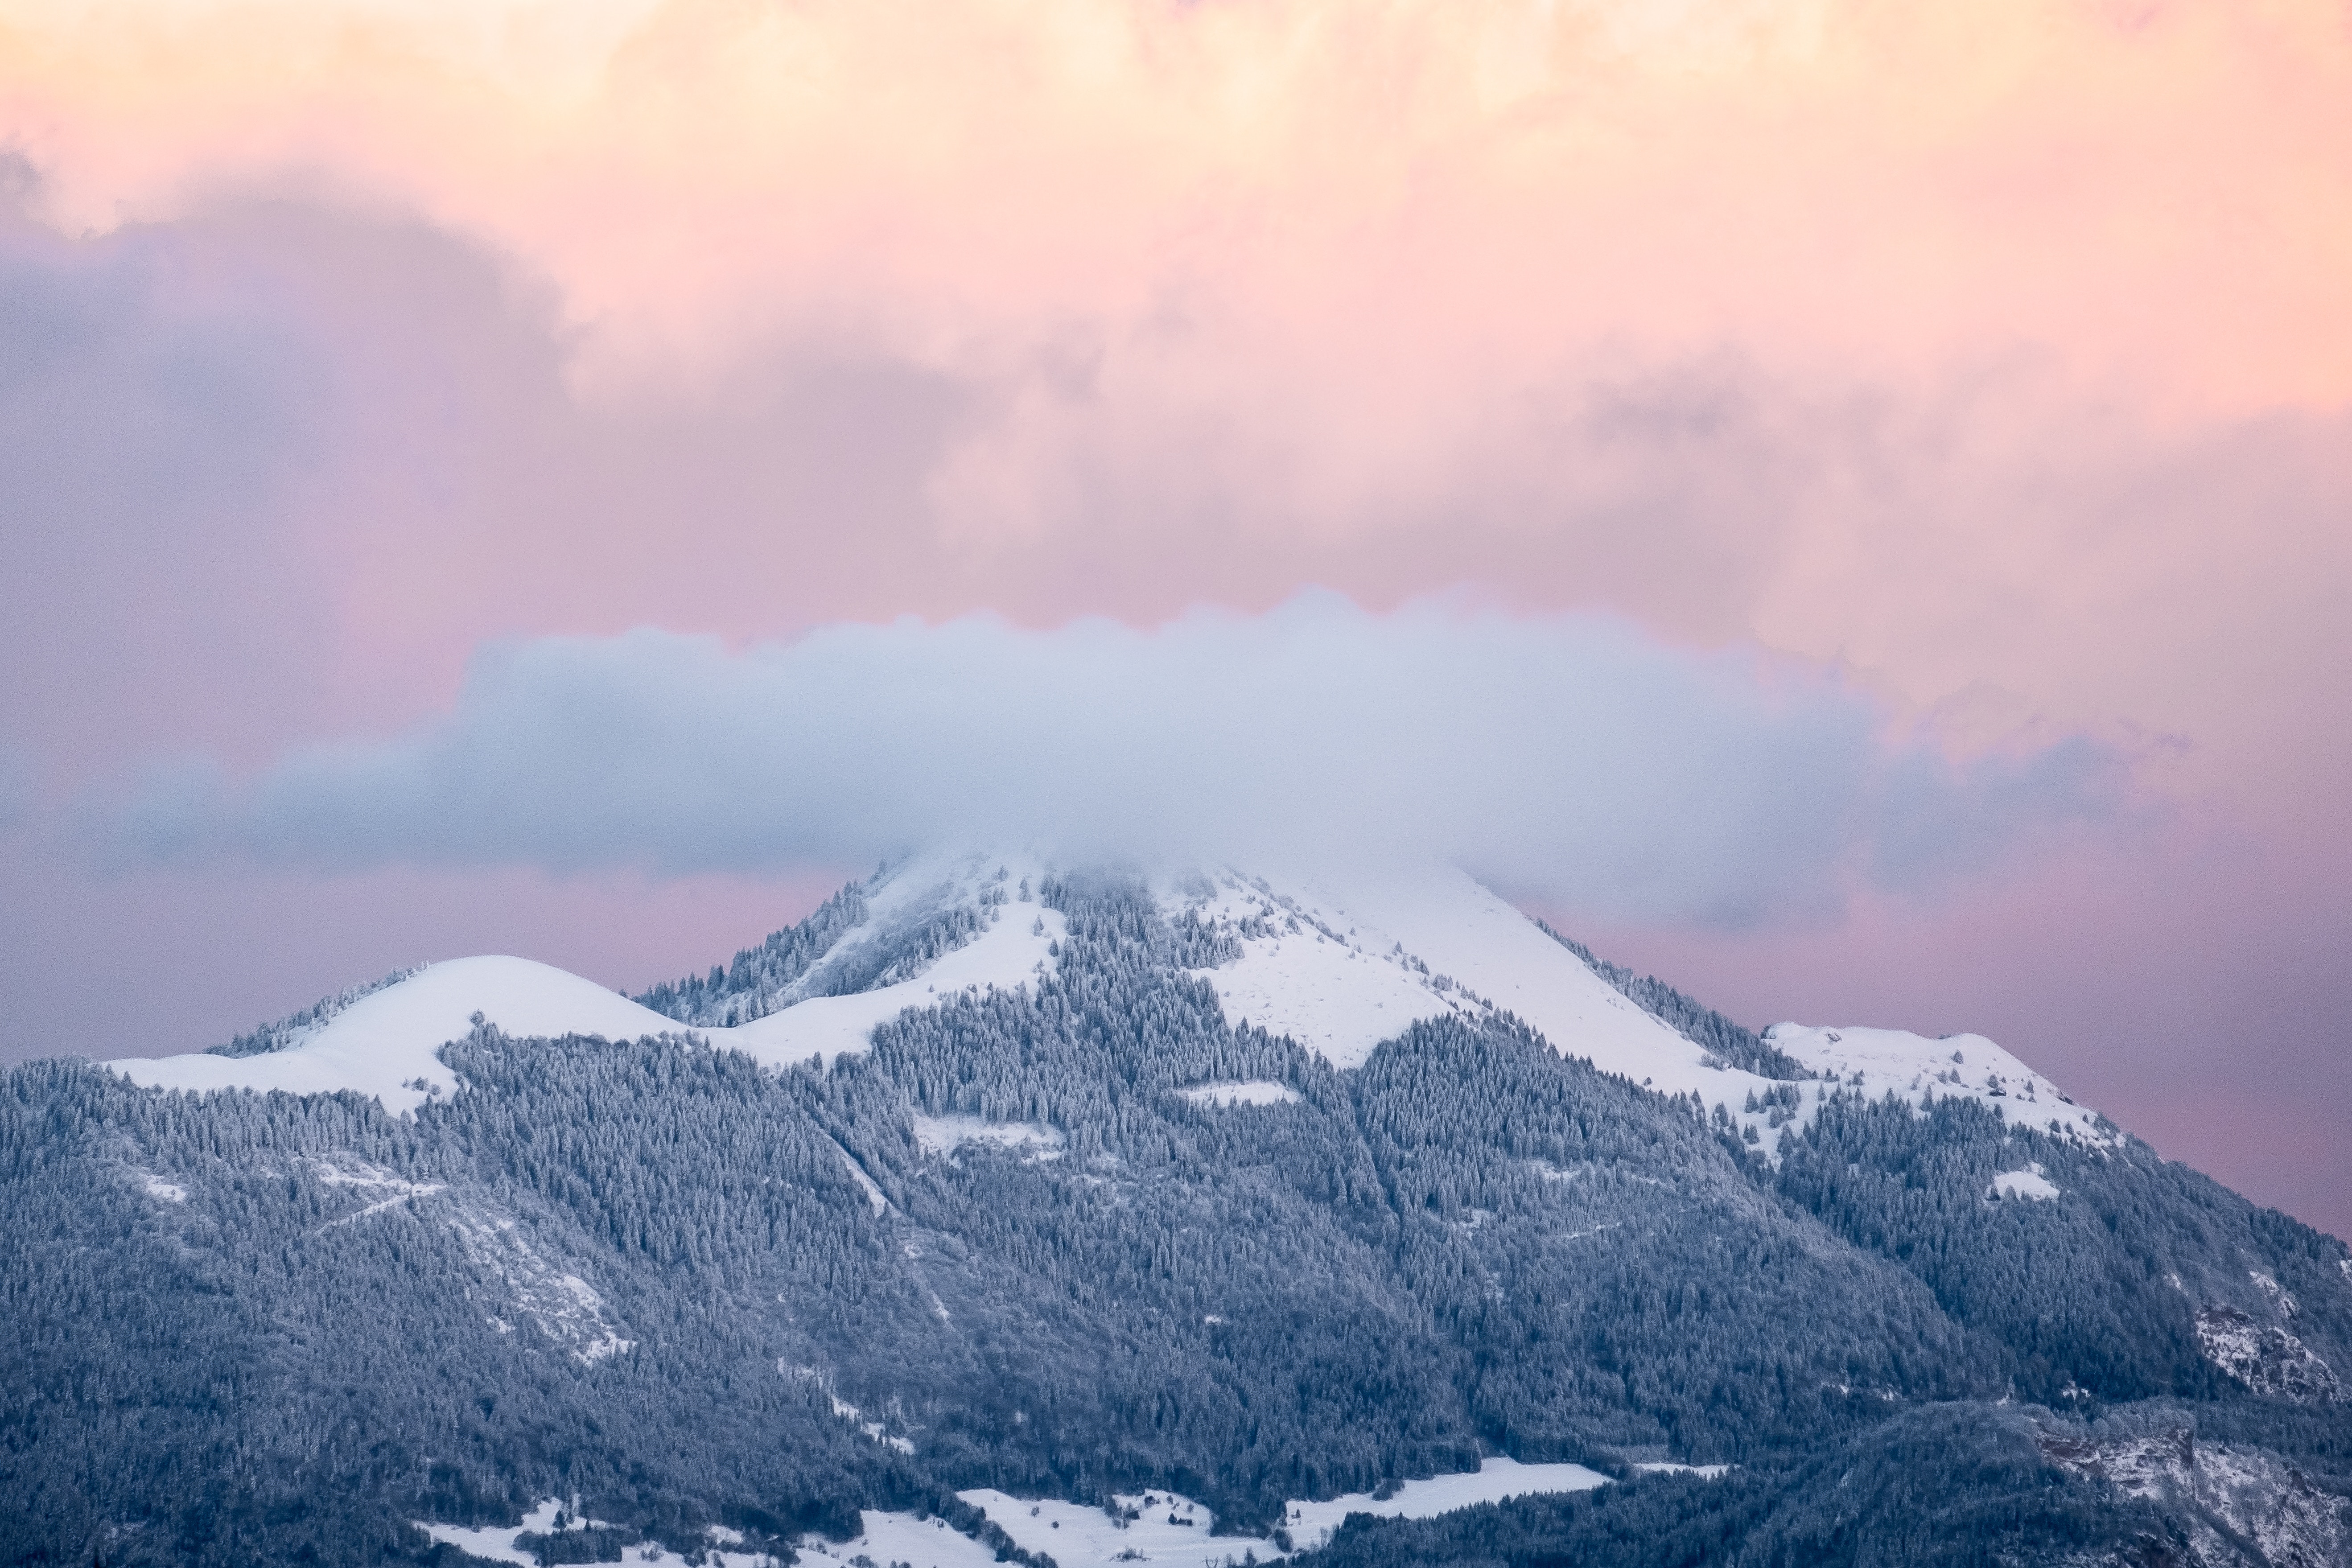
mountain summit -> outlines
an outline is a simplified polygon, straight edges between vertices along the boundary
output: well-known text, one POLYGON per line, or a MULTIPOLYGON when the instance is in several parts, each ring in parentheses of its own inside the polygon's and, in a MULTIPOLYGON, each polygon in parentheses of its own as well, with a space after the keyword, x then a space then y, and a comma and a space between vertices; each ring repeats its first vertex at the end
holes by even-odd
POLYGON ((630 998, 520 958, 467 958, 388 977, 198 1056, 18 1068, 0 1101, 12 1242, 0 1265, 15 1319, 0 1470, 0 1546, 17 1563, 782 1562, 1318 1563, 2347 1563, 2352 1477, 2352 1252, 2150 1152, 1988 1039, 1782 1024, 1759 1033, 1596 957, 1454 871, 1384 877, 1135 872, 972 853, 889 867, 728 963, 630 998))

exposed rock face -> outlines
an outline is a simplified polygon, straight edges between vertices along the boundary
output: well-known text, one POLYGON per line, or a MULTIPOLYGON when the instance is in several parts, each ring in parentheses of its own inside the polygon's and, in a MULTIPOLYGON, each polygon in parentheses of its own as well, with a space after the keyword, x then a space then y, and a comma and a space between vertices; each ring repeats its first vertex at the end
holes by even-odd
POLYGON ((2305 1404, 2335 1403, 2343 1397, 2338 1379, 2331 1367, 2292 1333, 2274 1326, 2262 1324, 2239 1309, 2225 1306, 2207 1308, 2197 1315, 2197 1337, 2205 1354, 2227 1374, 2257 1393, 2305 1404))
POLYGON ((2352 1562, 2352 1523, 2345 1499, 2316 1489, 2300 1471, 2261 1448, 2200 1443, 2186 1426, 2159 1435, 2116 1439, 2076 1438, 2052 1432, 2038 1439, 2043 1455, 2064 1468, 2110 1482, 2126 1494, 2155 1502, 2180 1527, 2186 1540, 2173 1542, 2143 1542, 2142 1560, 2200 1568, 2260 1564, 2273 1568, 2339 1568, 2352 1562))

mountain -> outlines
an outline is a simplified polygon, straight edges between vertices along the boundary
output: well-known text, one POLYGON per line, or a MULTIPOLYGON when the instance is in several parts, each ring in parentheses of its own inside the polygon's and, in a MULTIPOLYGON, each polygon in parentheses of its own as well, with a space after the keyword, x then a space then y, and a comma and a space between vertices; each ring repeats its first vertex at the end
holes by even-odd
POLYGON ((7 1412, 0 1423, 0 1557, 19 1563, 666 1562, 1308 1563, 2339 1563, 2352 1561, 2352 1251, 2162 1158, 1987 1039, 1855 1028, 1744 1027, 1537 924, 1465 877, 1151 873, 967 854, 889 868, 730 962, 631 998, 514 957, 440 963, 350 991, 200 1056, 16 1068, 0 1096, 7 1412))

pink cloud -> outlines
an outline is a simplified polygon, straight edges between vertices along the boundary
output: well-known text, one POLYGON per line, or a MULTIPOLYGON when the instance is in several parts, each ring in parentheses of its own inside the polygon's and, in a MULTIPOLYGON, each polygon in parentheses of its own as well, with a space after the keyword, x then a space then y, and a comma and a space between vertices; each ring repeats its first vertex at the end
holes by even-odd
MULTIPOLYGON (((961 5, 38 4, 0 0, 0 138, 38 178, 0 224, 0 742, 18 822, 152 754, 200 750, 253 767, 309 735, 395 731, 454 702, 467 660, 487 638, 667 627, 746 644, 834 623, 992 610, 1034 627, 1096 612, 1149 625, 1201 602, 1261 611, 1317 581, 1378 610, 1459 584, 1515 612, 1610 609, 1685 647, 1758 644, 1865 687, 1963 763, 2089 733, 2131 751, 2206 837, 2080 868, 2081 900, 2055 885, 1658 950, 1735 992, 1765 973, 1824 976, 1805 1006, 1854 998, 2028 1036, 2051 1016, 2110 1058, 2168 1025, 2134 997, 2231 993, 2240 953, 2301 952, 2340 921, 2352 671, 2341 654, 2352 559, 2352 30, 2327 0, 1882 7, 1846 3, 1247 5, 989 0, 961 5), (2057 979, 2003 988, 2039 952, 2099 979, 2077 1014, 2057 979), (2181 966, 2194 932, 2227 929, 2239 944, 2181 966)), ((2328 949, 2281 979, 2301 1012, 2200 1012, 2176 1035, 2185 1076, 2343 1015, 2328 949)), ((416 930, 489 932, 396 879, 416 930)), ((618 928, 662 895, 617 881, 587 899, 618 928)), ((284 908, 356 921, 341 892, 286 882, 284 908)))

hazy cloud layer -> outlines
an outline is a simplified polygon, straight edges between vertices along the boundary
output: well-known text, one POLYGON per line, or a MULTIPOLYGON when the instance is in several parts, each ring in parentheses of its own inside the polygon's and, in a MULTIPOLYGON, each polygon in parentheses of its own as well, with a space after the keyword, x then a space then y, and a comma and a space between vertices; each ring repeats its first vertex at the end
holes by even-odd
POLYGON ((1150 631, 1098 619, 1034 632, 990 617, 835 627, 733 655, 711 638, 640 630, 613 638, 550 638, 493 646, 477 657, 453 711, 390 740, 341 742, 295 751, 251 784, 231 784, 215 765, 185 765, 155 777, 117 826, 146 856, 231 856, 348 868, 405 862, 708 871, 857 863, 931 841, 1034 844, 1075 854, 1447 860, 1609 915, 1737 920, 1835 903, 1855 877, 1905 888, 1989 864, 2026 837, 2116 810, 2123 781, 2116 757, 2083 741, 1957 768, 1928 747, 1889 741, 1885 716, 1865 697, 1818 673, 1742 655, 1668 649, 1613 619, 1517 618, 1434 602, 1373 616, 1332 595, 1307 595, 1262 617, 1198 612, 1150 631))

